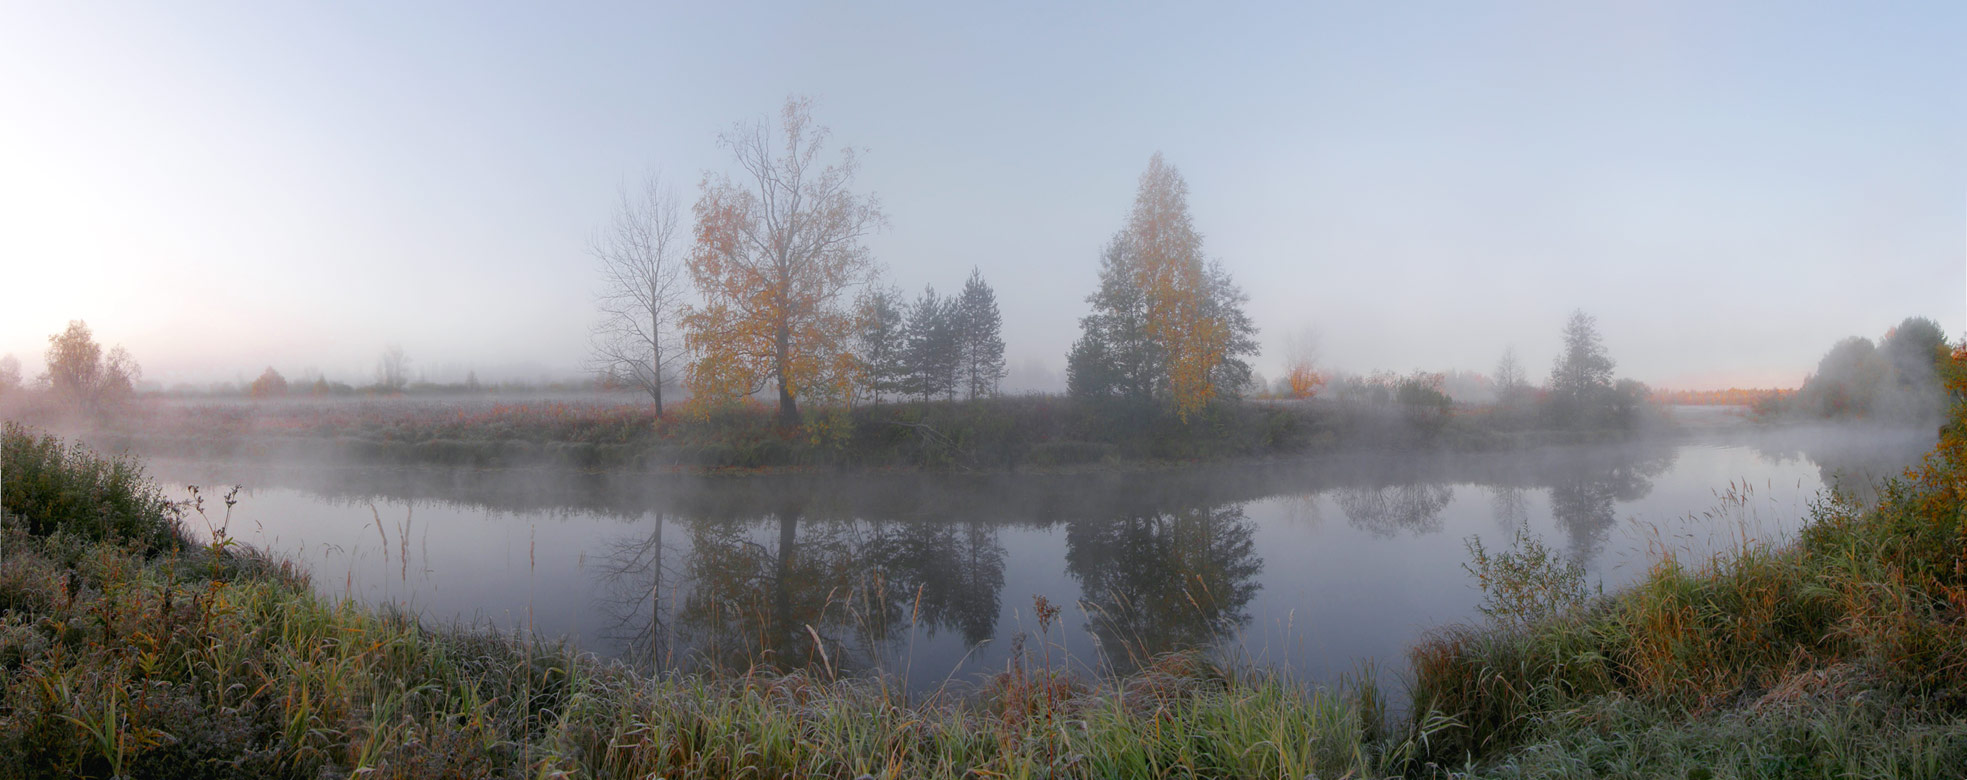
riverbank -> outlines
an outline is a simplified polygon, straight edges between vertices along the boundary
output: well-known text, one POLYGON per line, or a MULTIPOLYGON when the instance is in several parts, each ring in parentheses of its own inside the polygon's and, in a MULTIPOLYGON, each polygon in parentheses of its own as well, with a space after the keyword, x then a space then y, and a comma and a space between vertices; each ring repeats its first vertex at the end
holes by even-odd
POLYGON ((1936 448, 1921 465, 1882 487, 1870 505, 1835 494, 1818 503, 1798 542, 1782 548, 1747 539, 1711 560, 1682 560, 1663 539, 1658 563, 1638 586, 1600 598, 1571 598, 1556 563, 1522 550, 1497 569, 1505 586, 1490 589, 1493 625, 1445 629, 1413 649, 1415 708, 1455 722, 1432 740, 1429 753, 1439 762, 1474 756, 1500 776, 1575 777, 1737 776, 1742 777, 1935 777, 1956 775, 1967 760, 1967 474, 1967 349, 1958 349, 1946 367, 1952 414, 1936 448))
POLYGON ((846 470, 1053 471, 1294 458, 1341 452, 1493 452, 1559 444, 1611 443, 1678 428, 1660 412, 1627 429, 1566 430, 1537 427, 1534 415, 1329 399, 1217 403, 1186 420, 1159 406, 1115 401, 1095 403, 1050 395, 958 401, 870 404, 847 409, 814 411, 801 429, 781 429, 772 410, 755 404, 712 410, 677 410, 658 418, 646 404, 592 399, 505 404, 489 399, 397 398, 186 403, 154 399, 111 420, 72 426, 48 419, 43 426, 84 434, 99 446, 209 458, 273 458, 382 464, 502 468, 536 467, 655 472, 846 470))
MULTIPOLYGON (((1415 714, 1387 719, 1371 686, 1315 693, 1276 673, 1214 667, 1189 655, 1172 655, 1118 680, 1066 677, 1045 622, 1015 663, 974 693, 908 696, 874 679, 834 678, 826 662, 801 672, 649 678, 547 645, 420 625, 415 620, 320 598, 293 569, 230 544, 190 544, 179 526, 201 515, 164 504, 133 469, 9 435, 5 463, 8 508, 0 577, 0 664, 9 670, 0 721, 1 776, 341 776, 366 768, 381 776, 496 775, 845 777, 1132 776, 1248 777, 1427 776, 1453 771, 1479 776, 1948 776, 1967 759, 1967 728, 1962 721, 1967 562, 1967 432, 1958 416, 1923 469, 1871 509, 1830 502, 1795 548, 1745 547, 1716 561, 1665 561, 1635 589, 1563 605, 1549 616, 1446 631, 1416 650, 1415 714)), ((1504 584, 1548 582, 1533 565, 1504 584)))

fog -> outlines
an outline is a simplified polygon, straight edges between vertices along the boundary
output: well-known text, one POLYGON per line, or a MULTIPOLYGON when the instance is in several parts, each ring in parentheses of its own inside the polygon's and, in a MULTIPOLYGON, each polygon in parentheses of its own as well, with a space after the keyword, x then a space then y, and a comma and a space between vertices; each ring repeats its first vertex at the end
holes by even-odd
POLYGON ((855 191, 877 196, 888 219, 865 243, 888 283, 952 291, 976 267, 997 289, 1011 390, 1059 390, 1105 245, 1124 223, 1140 173, 1157 150, 1186 177, 1196 230, 1244 291, 1262 350, 1253 367, 1276 379, 1292 334, 1317 333, 1321 367, 1348 372, 1487 370, 1512 346, 1533 381, 1552 365, 1567 312, 1593 312, 1621 376, 1675 389, 1796 386, 1830 344, 1854 334, 1875 338, 1909 313, 1935 318, 1949 335, 1967 330, 1959 172, 1967 167, 1962 8, 1940 4, 1875 9, 1653 3, 1640 7, 1216 7, 1095 10, 910 6, 515 9, 466 4, 200 8, 87 4, 14 4, 0 13, 0 280, 0 349, 37 375, 48 337, 76 318, 136 357, 150 386, 249 382, 265 368, 365 384, 385 346, 399 343, 428 382, 563 380, 583 375, 601 276, 586 248, 625 182, 656 169, 677 185, 687 214, 703 175, 734 170, 717 134, 776 111, 787 95, 808 95, 836 145, 863 150, 855 191))

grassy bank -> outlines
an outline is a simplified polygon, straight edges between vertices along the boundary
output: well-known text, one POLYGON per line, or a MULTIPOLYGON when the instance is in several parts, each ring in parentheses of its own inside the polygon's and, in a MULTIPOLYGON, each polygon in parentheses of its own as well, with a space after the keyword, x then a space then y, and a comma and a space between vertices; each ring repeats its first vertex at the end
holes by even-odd
MULTIPOLYGON (((1782 548, 1747 540, 1717 558, 1685 562, 1666 548, 1648 578, 1627 591, 1595 599, 1558 599, 1554 616, 1509 620, 1525 611, 1503 609, 1496 625, 1443 630, 1413 649, 1415 705, 1454 722, 1430 743, 1430 759, 1443 765, 1466 764, 1499 776, 1582 777, 1957 777, 1967 764, 1967 405, 1967 351, 1955 351, 1948 369, 1954 412, 1935 451, 1917 468, 1882 489, 1875 506, 1861 506, 1842 496, 1824 497, 1797 543, 1782 548)), ((1535 589, 1551 570, 1532 555, 1519 559, 1513 581, 1535 589)))
POLYGON ((292 568, 227 543, 192 544, 182 527, 199 521, 201 507, 165 503, 135 468, 9 428, 5 436, 4 562, 0 568, 0 668, 0 777, 672 777, 1290 777, 1383 774, 1408 764, 1421 742, 1387 735, 1370 687, 1342 696, 1307 690, 1280 676, 1214 669, 1191 656, 1170 656, 1125 679, 1093 681, 1067 678, 1039 635, 1024 660, 972 693, 909 697, 872 679, 831 679, 822 672, 758 672, 727 678, 642 676, 550 644, 423 626, 410 617, 320 598, 292 568))

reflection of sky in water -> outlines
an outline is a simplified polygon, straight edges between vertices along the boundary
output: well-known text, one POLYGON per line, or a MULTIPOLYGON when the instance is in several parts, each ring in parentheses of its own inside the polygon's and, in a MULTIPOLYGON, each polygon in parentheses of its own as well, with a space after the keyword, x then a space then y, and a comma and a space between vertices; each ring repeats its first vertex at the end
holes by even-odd
POLYGON ((169 482, 246 482, 229 528, 234 537, 302 560, 322 593, 402 605, 431 619, 535 630, 607 656, 672 665, 770 657, 786 663, 816 662, 812 637, 821 636, 834 667, 904 673, 917 689, 1003 669, 1018 635, 1038 633, 1035 596, 1065 607, 1048 636, 1080 665, 1125 666, 1142 654, 1214 637, 1218 650, 1292 668, 1312 680, 1330 681, 1375 658, 1383 676, 1400 673, 1406 647, 1431 627, 1472 618, 1480 598, 1463 566, 1469 536, 1499 549, 1521 525, 1564 553, 1586 558, 1592 577, 1612 589, 1641 577, 1662 545, 1689 555, 1728 548, 1743 539, 1791 538, 1828 472, 1888 474, 1910 463, 1931 441, 1901 436, 1789 452, 1773 446, 1684 445, 1471 456, 1327 479, 1318 466, 1273 467, 1227 500, 1199 487, 1190 501, 1178 477, 1145 477, 1175 487, 1148 497, 1119 491, 1110 510, 1071 478, 1036 478, 1038 498, 996 501, 1003 485, 970 497, 955 520, 920 504, 878 511, 831 499, 729 502, 756 490, 745 479, 717 480, 661 510, 492 508, 401 487, 447 474, 395 471, 368 490, 316 489, 306 478, 221 464, 153 461, 153 472, 169 482))

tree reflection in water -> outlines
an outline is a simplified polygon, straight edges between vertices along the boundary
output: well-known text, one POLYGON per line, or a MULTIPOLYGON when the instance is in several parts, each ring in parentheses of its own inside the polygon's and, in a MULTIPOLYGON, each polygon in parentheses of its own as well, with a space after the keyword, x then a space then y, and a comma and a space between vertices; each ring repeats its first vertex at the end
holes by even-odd
POLYGON ((1497 525, 1501 530, 1511 533, 1529 527, 1529 509, 1525 490, 1519 486, 1509 485, 1491 485, 1489 489, 1493 516, 1497 525))
POLYGON ((1452 488, 1444 484, 1415 482, 1385 487, 1356 487, 1340 488, 1334 491, 1335 501, 1346 515, 1350 524, 1377 537, 1386 538, 1395 536, 1403 532, 1418 535, 1437 532, 1443 528, 1441 513, 1453 497, 1452 488))
POLYGON ((998 541, 994 530, 978 520, 954 522, 912 521, 889 524, 875 539, 868 556, 877 571, 882 572, 890 590, 907 601, 911 620, 927 627, 931 636, 938 630, 957 630, 967 646, 973 647, 992 638, 996 630, 1004 572, 1005 550, 998 541))
POLYGON ((1091 616, 1090 627, 1107 660, 1122 670, 1137 666, 1154 655, 1173 650, 1207 646, 1248 621, 1247 604, 1261 586, 1255 581, 1264 561, 1254 552, 1253 526, 1240 503, 1148 514, 1139 514, 1069 522, 1067 530, 1067 569, 1081 584, 1083 604, 1091 616))
POLYGON ((806 507, 789 503, 765 523, 710 519, 690 523, 691 552, 686 567, 688 584, 677 621, 691 639, 693 655, 718 669, 741 670, 759 665, 787 669, 821 664, 837 671, 857 660, 845 652, 851 637, 860 650, 886 637, 893 605, 879 592, 880 578, 861 576, 865 567, 857 554, 862 546, 851 521, 802 520, 806 507))
POLYGON ((995 636, 1006 554, 994 527, 980 521, 867 521, 844 512, 828 512, 803 499, 791 499, 765 518, 737 512, 699 516, 684 522, 687 544, 663 543, 664 527, 674 518, 658 513, 650 533, 613 540, 599 562, 601 610, 610 619, 602 635, 625 656, 669 669, 681 664, 721 670, 817 668, 843 673, 882 664, 884 648, 914 625, 929 632, 956 631, 971 647, 995 636))
POLYGON ((1652 490, 1652 480, 1673 465, 1674 455, 1671 449, 1630 447, 1617 450, 1604 457, 1580 457, 1556 459, 1549 467, 1551 513, 1556 523, 1569 539, 1571 560, 1587 564, 1601 552, 1611 529, 1617 525, 1616 503, 1637 501, 1652 490))
POLYGON ((600 574, 599 609, 607 621, 600 631, 603 639, 614 644, 623 660, 652 670, 668 668, 674 664, 674 629, 670 617, 673 607, 675 579, 665 560, 664 532, 667 518, 663 512, 657 511, 649 534, 618 537, 605 541, 597 563, 600 574))

